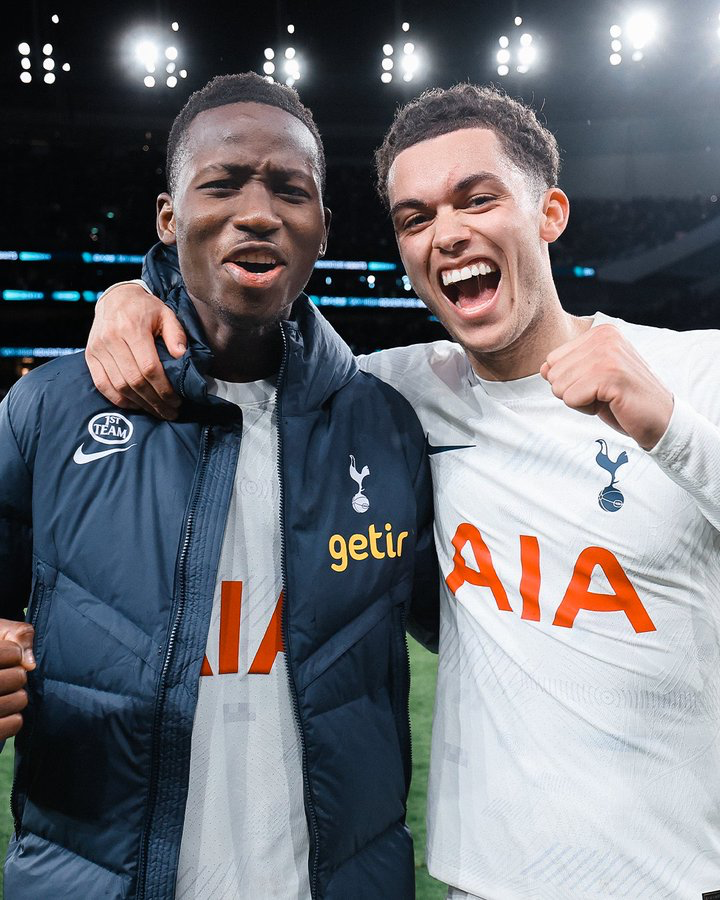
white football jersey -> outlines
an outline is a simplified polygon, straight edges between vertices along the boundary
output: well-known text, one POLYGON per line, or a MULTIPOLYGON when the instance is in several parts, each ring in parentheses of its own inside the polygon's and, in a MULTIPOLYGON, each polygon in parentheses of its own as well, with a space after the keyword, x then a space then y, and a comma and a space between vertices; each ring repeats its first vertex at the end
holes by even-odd
POLYGON ((435 534, 442 576, 440 655, 428 801, 428 866, 432 876, 484 900, 701 899, 703 892, 720 891, 720 392, 718 386, 719 332, 679 333, 629 324, 598 314, 593 323, 614 322, 675 395, 675 408, 668 431, 651 453, 597 419, 566 408, 539 374, 507 383, 478 379, 460 346, 447 341, 386 351, 362 358, 362 367, 394 385, 412 403, 427 432, 435 490, 435 534))
POLYGON ((176 888, 176 900, 310 900, 308 864, 309 838, 304 809, 301 744, 292 706, 281 628, 282 590, 275 387, 271 382, 233 383, 210 380, 209 391, 242 407, 243 434, 220 560, 205 660, 202 667, 192 738, 189 785, 176 888))

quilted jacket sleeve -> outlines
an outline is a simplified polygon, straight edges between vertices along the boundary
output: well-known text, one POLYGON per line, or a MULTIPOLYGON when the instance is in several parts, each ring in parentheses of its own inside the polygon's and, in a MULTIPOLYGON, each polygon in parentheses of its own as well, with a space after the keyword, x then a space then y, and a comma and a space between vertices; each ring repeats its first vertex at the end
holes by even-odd
POLYGON ((14 388, 0 405, 0 618, 23 620, 29 594, 31 578, 32 533, 31 526, 32 492, 32 479, 30 470, 20 450, 11 412, 20 392, 14 388))

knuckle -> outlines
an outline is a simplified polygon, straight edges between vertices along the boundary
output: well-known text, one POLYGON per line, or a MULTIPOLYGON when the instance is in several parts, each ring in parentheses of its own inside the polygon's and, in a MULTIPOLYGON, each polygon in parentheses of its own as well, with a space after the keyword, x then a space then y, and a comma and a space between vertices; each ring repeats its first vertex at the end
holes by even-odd
POLYGON ((141 375, 147 378, 157 375, 159 367, 155 361, 151 360, 144 360, 139 363, 139 367, 141 375))
POLYGON ((127 384, 132 390, 137 391, 144 387, 146 383, 144 377, 139 371, 137 374, 133 374, 127 377, 127 384))

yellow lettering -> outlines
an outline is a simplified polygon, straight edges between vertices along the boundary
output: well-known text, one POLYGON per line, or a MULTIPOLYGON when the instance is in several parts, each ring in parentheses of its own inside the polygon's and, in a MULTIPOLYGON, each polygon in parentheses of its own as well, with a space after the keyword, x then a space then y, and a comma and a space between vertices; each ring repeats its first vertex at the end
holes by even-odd
POLYGON ((373 557, 377 559, 381 559, 385 558, 385 553, 380 550, 378 546, 378 540, 381 536, 382 533, 377 530, 372 523, 369 528, 370 548, 373 557))
POLYGON ((328 547, 331 556, 337 563, 331 563, 331 568, 340 573, 346 569, 348 564, 347 546, 344 537, 340 534, 336 534, 331 536, 328 547))
POLYGON ((395 558, 397 555, 393 548, 392 541, 392 537, 391 524, 386 522, 385 528, 387 533, 386 536, 386 550, 388 558, 395 558))
POLYGON ((398 557, 402 555, 402 544, 404 539, 410 535, 407 531, 404 531, 399 534, 397 541, 397 555, 398 557))
POLYGON ((368 552, 363 552, 368 545, 368 540, 363 534, 353 534, 348 541, 349 552, 351 557, 356 560, 362 560, 368 558, 368 552))

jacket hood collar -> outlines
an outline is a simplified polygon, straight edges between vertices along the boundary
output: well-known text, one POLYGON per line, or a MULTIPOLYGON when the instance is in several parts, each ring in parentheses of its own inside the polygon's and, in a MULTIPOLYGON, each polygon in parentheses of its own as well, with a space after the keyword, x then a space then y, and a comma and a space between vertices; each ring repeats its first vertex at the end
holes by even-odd
MULTIPOLYGON (((283 414, 299 414, 321 407, 329 397, 356 374, 358 366, 348 346, 303 293, 293 304, 290 319, 281 322, 285 346, 285 350, 278 388, 282 393, 283 414)), ((188 336, 188 351, 179 359, 173 359, 162 341, 157 342, 158 351, 167 376, 175 391, 190 403, 220 408, 228 406, 227 402, 208 394, 206 380, 212 366, 213 355, 207 343, 199 317, 183 283, 175 247, 169 247, 159 242, 147 254, 144 261, 142 276, 148 287, 176 313, 188 336)))

